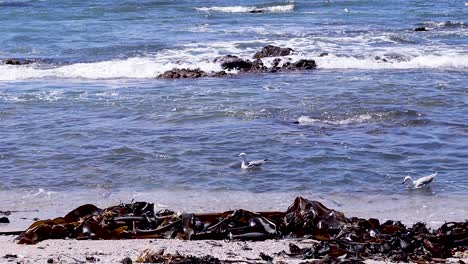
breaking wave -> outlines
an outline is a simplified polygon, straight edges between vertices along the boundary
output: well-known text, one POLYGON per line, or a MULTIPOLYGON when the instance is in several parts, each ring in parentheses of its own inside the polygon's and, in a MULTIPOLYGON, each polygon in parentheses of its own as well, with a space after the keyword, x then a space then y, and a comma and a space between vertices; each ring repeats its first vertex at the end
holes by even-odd
POLYGON ((416 111, 412 110, 395 110, 391 111, 388 111, 365 113, 342 117, 338 116, 338 117, 331 116, 325 117, 312 117, 305 115, 300 116, 295 123, 302 125, 312 125, 314 124, 331 125, 337 126, 342 125, 342 126, 360 124, 364 123, 379 122, 386 120, 392 122, 396 122, 406 126, 409 125, 420 125, 429 123, 431 121, 424 118, 423 115, 416 111))
POLYGON ((358 115, 356 116, 343 119, 335 119, 337 120, 329 119, 322 119, 314 118, 307 116, 300 116, 297 121, 300 125, 307 125, 317 123, 331 125, 342 125, 357 124, 361 123, 368 122, 373 118, 370 114, 361 114, 363 115, 358 115))
POLYGON ((178 63, 165 62, 161 62, 153 58, 131 58, 123 60, 116 60, 91 63, 79 63, 52 68, 41 68, 34 65, 19 66, 5 65, 0 65, 0 80, 7 81, 26 79, 57 78, 102 79, 117 79, 121 78, 136 79, 142 79, 155 78, 162 73, 175 68, 200 69, 207 72, 214 72, 222 70, 220 65, 212 62, 206 61, 178 63))
POLYGON ((332 55, 323 57, 316 58, 318 68, 327 69, 365 69, 369 70, 392 69, 438 69, 461 70, 468 70, 468 55, 458 54, 451 54, 449 55, 424 55, 407 58, 403 60, 397 59, 390 59, 380 58, 376 59, 375 57, 364 58, 337 56, 332 55))
POLYGON ((437 22, 432 21, 428 22, 425 22, 421 24, 430 28, 463 28, 467 27, 465 23, 461 21, 451 21, 437 22))
MULTIPOLYGON (((215 63, 214 59, 227 53, 247 59, 254 53, 256 49, 241 49, 231 43, 218 43, 209 47, 187 46, 181 49, 165 51, 150 57, 136 57, 124 59, 96 62, 64 64, 57 65, 46 60, 36 63, 21 66, 0 64, 0 81, 11 81, 27 79, 41 79, 48 78, 71 79, 148 79, 155 78, 166 71, 174 69, 199 69, 205 72, 212 73, 224 70, 219 63, 215 63)), ((431 69, 468 71, 468 54, 464 54, 457 51, 447 52, 446 54, 390 55, 349 56, 329 54, 325 56, 319 56, 317 52, 311 52, 294 54, 286 57, 280 63, 297 61, 301 59, 315 59, 318 69, 363 69, 367 70, 402 69, 431 69)), ((263 58, 264 65, 271 65, 274 58, 263 58)), ((235 70, 228 73, 236 74, 235 70)))
POLYGON ((214 12, 235 13, 242 13, 265 12, 270 12, 274 13, 279 12, 289 12, 294 10, 294 5, 292 4, 287 4, 289 5, 266 6, 267 7, 245 6, 224 6, 204 7, 196 8, 197 11, 210 12, 214 12))

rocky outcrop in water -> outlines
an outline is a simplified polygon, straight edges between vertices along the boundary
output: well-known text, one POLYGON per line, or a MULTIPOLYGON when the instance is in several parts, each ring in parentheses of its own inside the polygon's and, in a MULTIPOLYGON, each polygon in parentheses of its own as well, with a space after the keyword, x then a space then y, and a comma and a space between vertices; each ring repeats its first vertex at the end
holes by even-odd
POLYGON ((425 27, 418 27, 413 30, 415 31, 427 31, 429 30, 425 27))
POLYGON ((167 71, 157 77, 160 78, 171 79, 186 78, 195 78, 206 77, 209 75, 205 72, 198 69, 173 69, 168 71, 167 71))
POLYGON ((294 50, 290 48, 283 48, 271 45, 267 45, 260 51, 256 53, 255 54, 253 57, 255 59, 259 59, 267 57, 276 57, 292 55, 294 52, 294 50))
POLYGON ((12 58, 14 59, 6 59, 1 61, 1 63, 8 65, 26 65, 37 62, 35 61, 37 60, 23 59, 16 59, 12 58))
POLYGON ((310 59, 304 59, 294 62, 285 56, 293 54, 293 50, 289 48, 284 48, 268 45, 254 55, 254 60, 244 59, 234 55, 226 55, 213 60, 214 63, 219 63, 223 71, 212 73, 205 72, 199 69, 173 69, 158 76, 158 78, 174 79, 181 78, 219 77, 228 76, 229 74, 225 71, 237 71, 240 73, 269 73, 285 71, 302 71, 315 69, 317 66, 314 60, 310 59), (277 57, 273 60, 271 65, 267 66, 260 58, 277 57))
POLYGON ((225 55, 227 56, 220 57, 215 59, 214 62, 216 63, 220 63, 222 68, 226 70, 235 70, 246 71, 250 71, 253 65, 253 63, 249 60, 245 60, 233 55, 225 55))

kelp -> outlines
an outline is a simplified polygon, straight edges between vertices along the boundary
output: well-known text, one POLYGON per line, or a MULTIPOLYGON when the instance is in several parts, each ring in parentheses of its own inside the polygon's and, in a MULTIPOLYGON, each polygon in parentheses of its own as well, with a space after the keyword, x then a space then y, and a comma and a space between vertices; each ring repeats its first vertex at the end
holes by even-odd
POLYGON ((281 253, 291 257, 310 259, 334 260, 357 262, 368 258, 389 259, 396 261, 426 261, 437 258, 449 258, 456 252, 468 250, 468 222, 448 222, 432 232, 422 222, 406 228, 401 222, 389 220, 383 223, 376 219, 348 218, 341 212, 330 209, 319 202, 297 197, 292 205, 284 212, 253 212, 241 209, 217 213, 196 214, 175 212, 170 210, 154 211, 154 204, 145 202, 134 202, 101 209, 89 204, 81 206, 61 218, 38 221, 17 237, 18 243, 25 244, 33 244, 48 239, 72 238, 79 239, 104 239, 175 238, 187 240, 259 240, 289 238, 309 238, 316 242, 309 248, 301 248, 294 244, 290 244, 290 253, 281 253))
POLYGON ((199 257, 188 255, 190 256, 184 256, 177 253, 175 254, 165 254, 163 250, 156 252, 150 250, 146 250, 137 257, 136 262, 139 263, 154 263, 177 264, 221 264, 222 262, 217 258, 207 255, 208 256, 199 257))

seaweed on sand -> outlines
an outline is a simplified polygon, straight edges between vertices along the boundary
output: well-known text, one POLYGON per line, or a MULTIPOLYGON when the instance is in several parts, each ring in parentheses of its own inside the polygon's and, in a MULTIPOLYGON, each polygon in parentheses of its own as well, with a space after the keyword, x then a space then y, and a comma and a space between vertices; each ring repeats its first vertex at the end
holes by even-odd
POLYGON ((448 222, 432 232, 422 222, 408 227, 397 221, 387 221, 383 223, 376 219, 348 218, 341 212, 330 209, 319 202, 297 197, 292 205, 284 212, 252 212, 240 209, 221 213, 209 213, 203 214, 179 213, 169 210, 155 211, 153 203, 139 202, 124 204, 102 209, 90 204, 81 206, 61 218, 38 221, 34 223, 16 239, 23 244, 34 244, 40 241, 53 238, 100 239, 174 238, 196 240, 206 239, 217 240, 227 239, 242 240, 259 240, 289 238, 309 238, 316 242, 309 248, 300 248, 292 243, 290 247, 290 253, 284 253, 288 256, 309 259, 360 261, 367 258, 388 259, 395 261, 428 261, 432 259, 453 257, 454 253, 468 250, 468 222, 448 222))

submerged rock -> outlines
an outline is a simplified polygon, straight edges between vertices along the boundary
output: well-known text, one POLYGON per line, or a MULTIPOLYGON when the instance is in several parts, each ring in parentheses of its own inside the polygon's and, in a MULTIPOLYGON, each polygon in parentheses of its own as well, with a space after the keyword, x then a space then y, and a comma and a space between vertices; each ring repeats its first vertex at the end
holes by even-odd
POLYGON ((258 59, 268 57, 275 57, 286 56, 290 55, 294 53, 294 50, 290 48, 283 48, 271 45, 267 45, 260 51, 254 54, 253 58, 256 59, 258 59))
POLYGON ((261 13, 265 12, 261 9, 256 9, 249 11, 249 13, 261 13))

